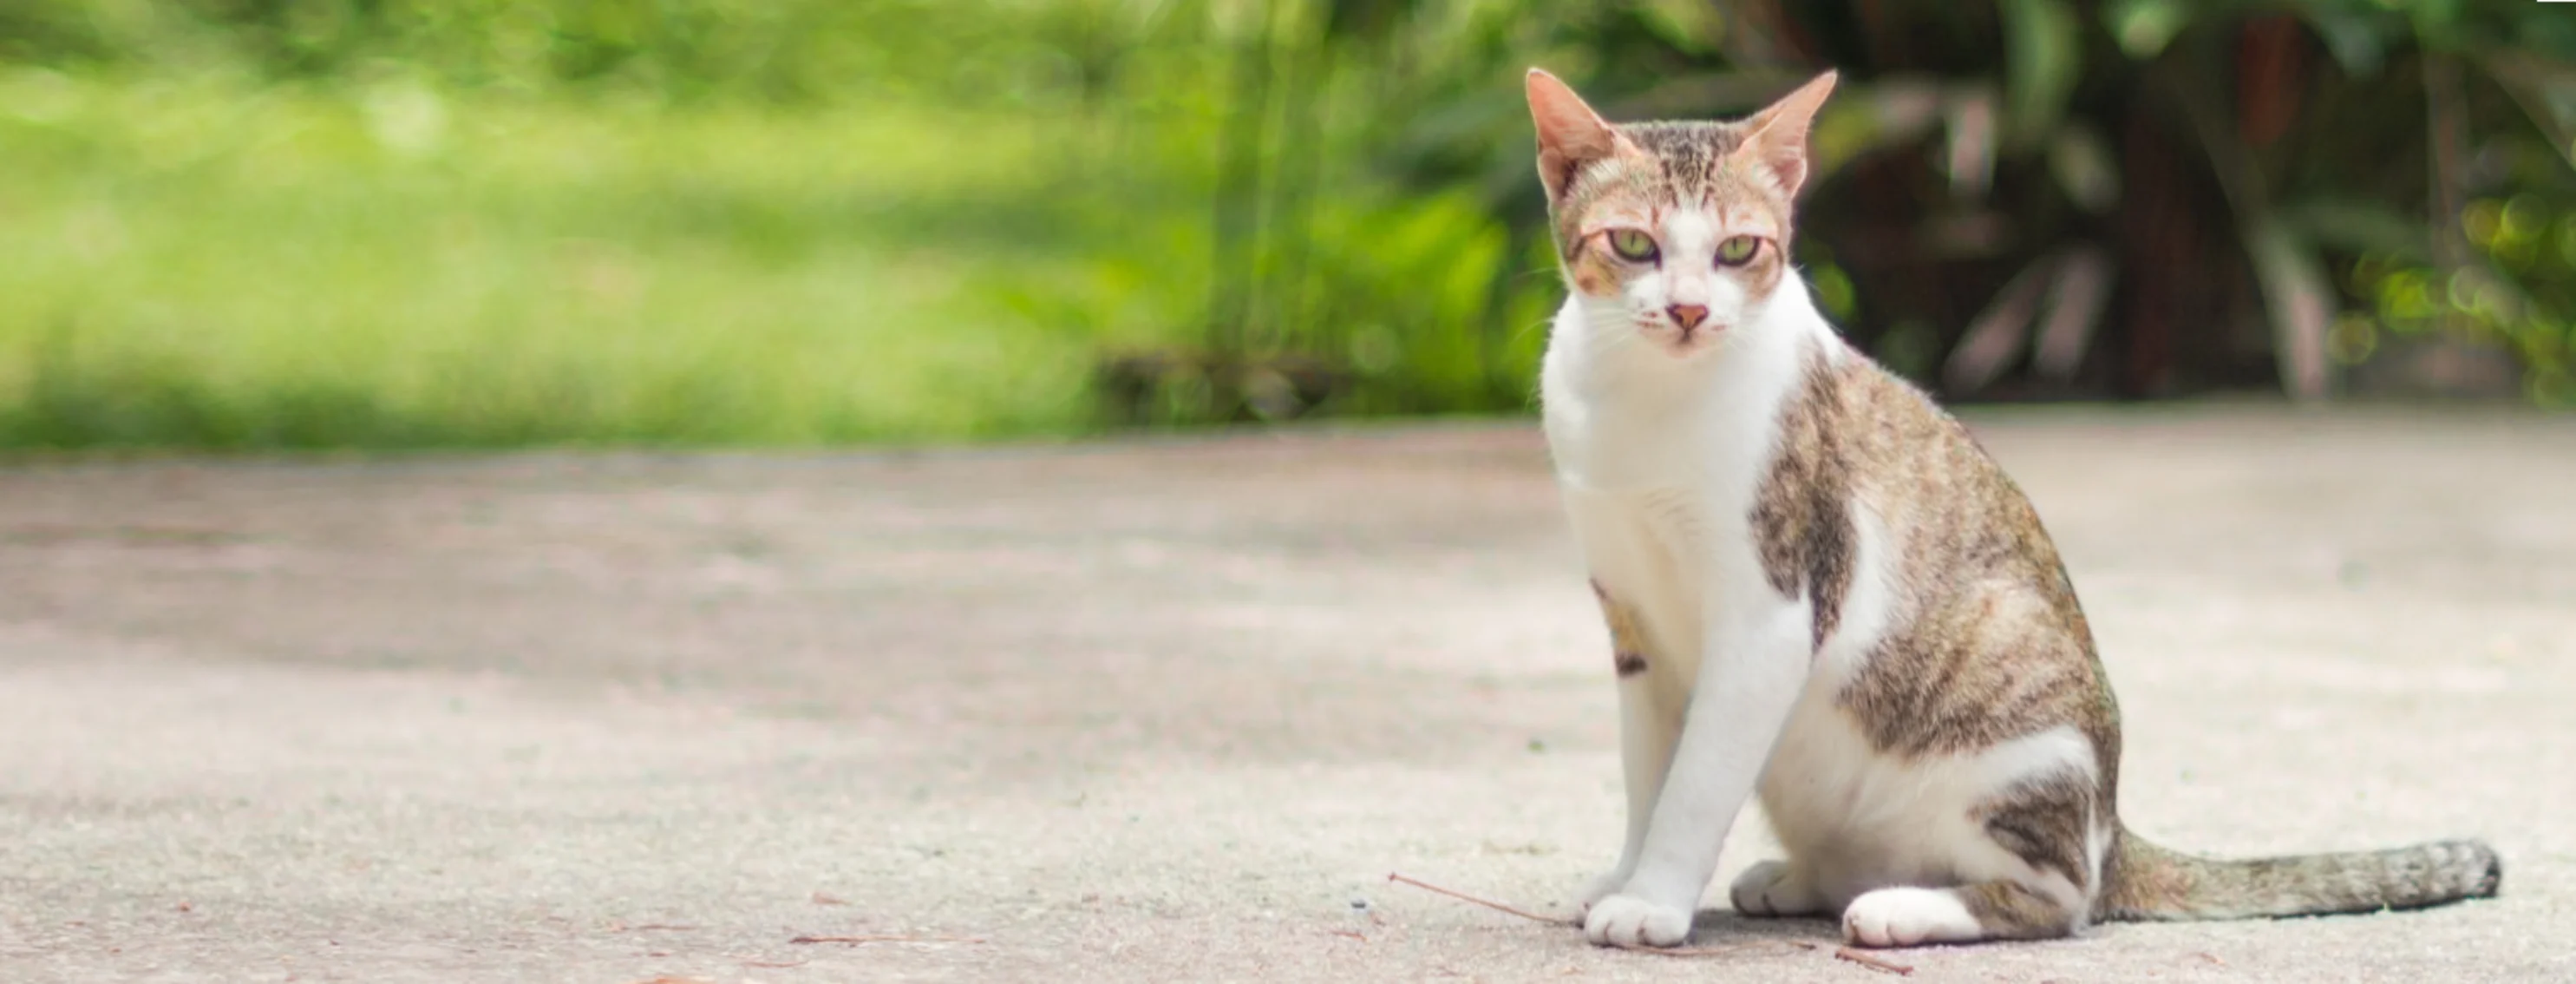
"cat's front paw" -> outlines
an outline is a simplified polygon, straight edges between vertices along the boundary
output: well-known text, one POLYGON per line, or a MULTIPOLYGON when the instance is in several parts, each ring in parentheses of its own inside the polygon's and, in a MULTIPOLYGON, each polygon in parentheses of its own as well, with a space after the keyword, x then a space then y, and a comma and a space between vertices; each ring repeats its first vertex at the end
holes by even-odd
POLYGON ((1784 861, 1765 861, 1750 867, 1731 884, 1730 897, 1733 907, 1742 915, 1758 917, 1786 917, 1818 914, 1825 910, 1825 903, 1803 871, 1784 861))
POLYGON ((1576 922, 1583 922, 1595 904, 1617 893, 1627 882, 1631 873, 1625 870, 1614 870, 1593 879, 1582 888, 1576 898, 1576 922))
POLYGON ((1662 905, 1629 895, 1613 894, 1593 904, 1585 917, 1585 932, 1588 940, 1595 945, 1627 947, 1639 946, 1668 947, 1679 945, 1686 939, 1691 929, 1692 915, 1688 910, 1662 905))

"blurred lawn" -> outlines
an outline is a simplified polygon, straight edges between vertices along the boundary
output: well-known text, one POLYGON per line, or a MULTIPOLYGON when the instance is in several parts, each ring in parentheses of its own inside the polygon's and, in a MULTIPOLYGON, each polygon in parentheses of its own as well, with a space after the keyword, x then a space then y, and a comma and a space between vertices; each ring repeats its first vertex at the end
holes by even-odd
POLYGON ((856 103, 822 109, 515 99, 504 94, 447 95, 406 83, 325 87, 258 85, 233 77, 106 79, 22 69, 0 76, 0 446, 382 447, 587 442, 785 445, 1063 432, 1088 426, 1084 378, 1099 326, 1048 325, 1013 287, 1062 280, 1080 261, 1069 230, 1083 220, 1049 182, 1070 180, 1063 152, 1083 140, 1079 120, 987 119, 946 108, 856 103))

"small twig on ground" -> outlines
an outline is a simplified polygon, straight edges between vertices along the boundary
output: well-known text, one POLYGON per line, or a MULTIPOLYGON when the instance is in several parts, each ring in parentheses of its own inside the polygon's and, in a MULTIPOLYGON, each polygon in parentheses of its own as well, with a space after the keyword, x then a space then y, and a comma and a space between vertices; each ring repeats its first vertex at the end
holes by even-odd
POLYGON ((699 927, 692 925, 653 923, 628 926, 620 925, 613 931, 622 932, 663 931, 693 931, 699 927))
POLYGON ((1833 955, 1839 959, 1855 963, 1882 972, 1908 977, 1913 971, 1914 967, 1892 963, 1847 946, 1836 948, 1833 955))
POLYGON ((778 962, 746 959, 741 961, 742 965, 747 967, 777 969, 793 968, 802 966, 811 961, 778 962))
POLYGON ((1332 930, 1328 932, 1332 935, 1346 937, 1363 942, 1367 942, 1367 937, 1363 934, 1359 932, 1350 930, 1332 930))
POLYGON ((849 904, 846 900, 818 890, 813 892, 810 897, 813 904, 831 906, 845 906, 849 904))
POLYGON ((1759 940, 1750 942, 1717 946, 1656 947, 1637 945, 1618 946, 1617 949, 1662 956, 1686 958, 1726 956, 1767 948, 1786 947, 1807 950, 1816 949, 1815 945, 1801 941, 1785 940, 1759 940))
POLYGON ((981 938, 929 935, 893 935, 828 936, 797 936, 786 942, 797 945, 835 943, 854 945, 876 943, 973 943, 978 944, 987 942, 981 938))
POLYGON ((1540 915, 1500 903, 1480 898, 1431 884, 1397 873, 1389 873, 1388 881, 1407 884, 1474 904, 1535 921, 1561 925, 1570 924, 1571 920, 1540 915))
MULTIPOLYGON (((1737 954, 1766 947, 1785 946, 1810 951, 1822 949, 1822 944, 1798 940, 1759 940, 1745 943, 1702 947, 1668 947, 1623 946, 1618 949, 1675 957, 1705 957, 1737 954)), ((1552 918, 1428 883, 1397 873, 1390 873, 1387 879, 1530 920, 1560 925, 1569 924, 1573 920, 1552 918)), ((1890 962, 1847 946, 1833 949, 1833 957, 1878 971, 1901 976, 1911 976, 1913 967, 1890 962)), ((1335 931, 1336 935, 1358 935, 1345 931, 1335 931)))

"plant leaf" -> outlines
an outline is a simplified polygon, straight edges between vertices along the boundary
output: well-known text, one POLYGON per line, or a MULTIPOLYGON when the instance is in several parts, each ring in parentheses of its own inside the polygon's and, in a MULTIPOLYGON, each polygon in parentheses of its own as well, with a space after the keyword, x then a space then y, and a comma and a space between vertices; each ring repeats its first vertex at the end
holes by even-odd
POLYGON ((2042 378, 2060 382, 2070 381, 2078 370, 2110 296, 2115 268, 2106 250, 2093 244, 2082 244, 2065 249, 2050 282, 2045 312, 2037 329, 2032 361, 2033 371, 2042 378))
POLYGON ((2106 144, 2092 128, 2079 122, 2071 122, 2059 130, 2050 141, 2047 158, 2050 170, 2071 201, 2087 211, 2099 214, 2108 212, 2118 204, 2120 181, 2118 169, 2106 144))
POLYGON ((1981 86, 1966 86, 1954 91, 1944 105, 1945 129, 1945 163, 1953 195, 1962 198, 1982 198, 1990 187, 2000 144, 1996 99, 1991 90, 1981 86))
POLYGON ((2144 60, 2155 58, 2190 21, 2191 13, 2177 0, 2128 0, 2108 5, 2102 14, 2105 24, 2124 52, 2133 59, 2144 60))
POLYGON ((2006 37, 2006 129, 2013 142, 2024 146, 2037 143, 2055 128, 2065 109, 2078 77, 2082 47, 2075 17, 2062 0, 2005 0, 2001 8, 2006 37))
POLYGON ((1963 394, 1980 390, 2002 374, 2023 351, 2056 257, 2052 255, 2038 258, 2007 282, 1971 323, 1943 367, 1943 384, 1950 393, 1963 394))
POLYGON ((2308 403, 2328 396, 2327 327, 2335 311, 2335 293, 2311 245, 2274 214, 2267 212, 2253 216, 2244 228, 2245 241, 2272 326, 2284 390, 2291 398, 2308 403))

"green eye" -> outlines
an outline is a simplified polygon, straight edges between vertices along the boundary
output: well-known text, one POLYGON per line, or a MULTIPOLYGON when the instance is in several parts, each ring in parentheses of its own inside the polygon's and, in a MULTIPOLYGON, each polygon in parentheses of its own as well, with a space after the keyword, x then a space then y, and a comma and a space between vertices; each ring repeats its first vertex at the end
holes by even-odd
POLYGON ((1716 256, 1721 264, 1732 266, 1740 266, 1751 260, 1759 251, 1760 239, 1749 235, 1741 235, 1727 239, 1720 244, 1716 256))
POLYGON ((1658 252, 1654 239, 1644 231, 1632 229, 1617 229, 1611 231, 1609 239, 1614 252, 1621 257, 1631 261, 1644 262, 1655 259, 1658 252))

